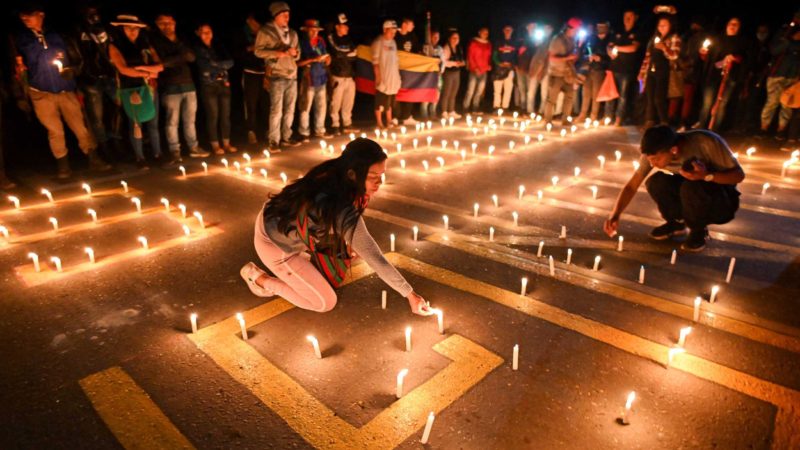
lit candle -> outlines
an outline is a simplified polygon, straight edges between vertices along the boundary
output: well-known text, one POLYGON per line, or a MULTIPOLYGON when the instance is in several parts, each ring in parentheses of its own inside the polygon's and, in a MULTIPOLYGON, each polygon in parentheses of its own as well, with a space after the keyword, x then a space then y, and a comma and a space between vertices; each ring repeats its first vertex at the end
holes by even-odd
POLYGON ((247 167, 246 166, 245 171, 248 177, 252 176, 253 170, 251 167, 247 167))
POLYGON ((429 164, 427 160, 423 160, 422 163, 425 172, 426 170, 426 173, 429 169, 429 164))
MULTIPOLYGON (((578 127, 576 125, 572 125, 570 128, 570 132, 574 134, 576 131, 578 127)), ((595 121, 595 128, 597 125, 597 121, 595 121)))
POLYGON ((726 283, 730 283, 733 273, 736 261, 736 257, 732 257, 730 260, 728 269, 726 277, 726 283))
POLYGON ((440 167, 440 169, 443 169, 445 164, 445 161, 443 157, 439 156, 437 158, 436 156, 436 161, 439 163, 440 167))
POLYGON ((191 232, 190 233, 190 229, 186 224, 182 225, 182 229, 186 237, 190 236, 191 232))
POLYGON ((5 239, 8 240, 9 238, 9 234, 8 229, 4 226, 0 226, 0 234, 2 234, 5 239))
POLYGON ((168 199, 164 197, 162 197, 160 201, 164 205, 166 212, 169 212, 170 210, 170 203, 168 199))
POLYGON ((427 146, 430 147, 432 142, 433 138, 432 136, 427 136, 426 138, 427 146))
POLYGON ((770 186, 771 186, 769 182, 767 182, 763 184, 762 188, 761 195, 765 195, 770 186))
POLYGON ((393 252, 395 251, 395 243, 396 237, 395 239, 395 234, 391 233, 393 234, 390 234, 390 251, 393 252))
POLYGON ((62 268, 61 261, 59 257, 54 256, 50 258, 51 262, 56 266, 56 271, 58 272, 62 272, 62 268))
POLYGON ((503 114, 504 110, 502 108, 498 108, 497 113, 498 117, 501 117, 503 114))
POLYGON ((472 155, 475 155, 476 153, 477 147, 477 143, 472 143, 471 146, 472 155))
POLYGON ((40 272, 41 270, 39 259, 37 254, 30 251, 27 255, 28 258, 32 260, 34 266, 35 272, 40 272))
POLYGON ((239 162, 235 160, 233 164, 238 174, 241 170, 241 166, 239 162))
POLYGON ((525 135, 524 140, 524 144, 529 146, 531 138, 530 135, 525 135))
POLYGON ((205 162, 201 162, 201 167, 202 165, 205 174, 208 174, 208 164, 205 162))
POLYGON ((599 270, 599 266, 601 259, 600 255, 596 256, 594 260, 593 271, 597 271, 599 270))
POLYGON ((265 159, 269 160, 271 156, 271 154, 268 149, 264 149, 262 152, 263 156, 264 154, 265 159))
POLYGON ((519 200, 522 200, 525 192, 525 186, 523 185, 519 185, 518 190, 518 196, 519 200))
POLYGON ((754 147, 749 147, 746 151, 746 153, 747 157, 751 159, 753 154, 756 153, 756 148, 754 147))
POLYGON ((185 205, 183 204, 178 204, 178 208, 181 212, 183 218, 186 218, 187 216, 186 210, 187 212, 187 210, 185 205))
POLYGON ((559 238, 562 239, 566 239, 567 235, 567 230, 566 226, 562 225, 561 228, 561 232, 559 238))
POLYGON ((229 167, 229 163, 227 159, 222 157, 221 162, 227 170, 229 167))
POLYGON ((573 252, 572 248, 568 249, 567 254, 566 264, 568 265, 571 264, 571 260, 573 252))
POLYGON ((494 145, 490 145, 488 148, 488 154, 490 157, 492 156, 494 151, 495 151, 495 147, 494 145))
POLYGON ((600 164, 600 169, 603 170, 604 168, 605 161, 605 157, 602 155, 600 155, 596 158, 599 160, 600 164))
POLYGON ((53 62, 53 63, 57 68, 57 69, 60 74, 63 70, 63 64, 61 60, 55 59, 53 62))
POLYGON ((609 125, 611 121, 610 117, 606 117, 604 120, 604 125, 607 126, 609 125))
POLYGON ((543 198, 543 192, 542 190, 538 190, 537 193, 538 202, 541 202, 543 198))
POLYGON ((288 176, 283 172, 281 172, 280 175, 280 177, 284 185, 286 185, 288 181, 288 176))
POLYGON ((265 181, 267 181, 268 177, 268 173, 266 169, 262 168, 261 170, 260 168, 260 174, 261 174, 265 181))
POLYGON ((376 140, 380 138, 380 130, 377 128, 374 129, 374 135, 375 133, 376 140))
POLYGON ((684 347, 685 345, 686 336, 692 332, 692 328, 690 325, 689 327, 685 327, 680 329, 678 344, 679 347, 684 347))
POLYGON ((122 186, 125 193, 128 193, 129 191, 128 187, 128 183, 125 181, 120 181, 120 183, 122 186))
POLYGON ((553 277, 555 277, 555 272, 554 259, 552 255, 550 255, 549 258, 549 263, 550 275, 553 277))
POLYGON ((410 353, 412 348, 411 343, 411 336, 412 328, 408 325, 405 329, 405 335, 406 351, 410 353))
POLYGON ((516 371, 518 370, 519 362, 519 345, 515 344, 513 348, 512 365, 512 370, 516 371))
POLYGON ((14 204, 15 209, 19 209, 20 207, 20 201, 18 197, 14 196, 7 196, 8 200, 14 204))
POLYGON ((702 301, 701 297, 697 296, 694 300, 693 317, 693 321, 698 323, 700 314, 700 309, 702 301))
POLYGON ((460 152, 459 151, 462 161, 463 162, 464 162, 466 158, 466 151, 462 149, 460 152))
POLYGON ((540 144, 543 140, 543 133, 542 135, 541 133, 537 135, 537 140, 540 144))
POLYGON ((49 220, 53 228, 54 232, 58 232, 59 226, 58 221, 56 218, 52 217, 50 217, 49 220))
POLYGON ((719 286, 715 285, 713 286, 712 287, 709 302, 710 303, 714 303, 716 299, 716 297, 719 291, 719 286))
POLYGON ((248 340, 248 337, 246 323, 242 313, 236 313, 236 315, 238 322, 240 326, 240 330, 242 335, 243 340, 248 340))
POLYGON ((489 241, 492 242, 494 241, 494 237, 495 229, 492 227, 490 227, 489 232, 489 241))
POLYGON ((413 236, 413 240, 416 242, 418 239, 419 227, 415 225, 415 226, 412 227, 413 236))
POLYGON ((515 143, 512 139, 512 141, 509 141, 509 150, 512 151, 513 151, 515 147, 515 143))
POLYGON ((197 314, 195 313, 191 313, 190 315, 190 319, 192 331, 193 334, 197 333, 198 329, 197 322, 197 314))
MULTIPOLYGON (((180 167, 179 165, 179 169, 183 177, 187 176, 186 175, 186 171, 185 167, 181 165, 180 167)), ((238 166, 237 169, 238 171, 238 166)))
POLYGON ((677 256, 677 250, 673 250, 671 256, 670 264, 673 265, 675 265, 677 256))
POLYGON ((789 167, 794 163, 793 160, 786 160, 782 165, 781 173, 781 177, 786 177, 786 174, 789 167))
POLYGON ((522 277, 521 280, 521 285, 520 294, 521 296, 525 296, 526 294, 528 279, 527 277, 522 277))
POLYGON ((597 199, 598 191, 598 186, 594 185, 593 185, 589 187, 590 191, 591 189, 593 201, 597 199))
POLYGON ((495 194, 493 194, 491 198, 492 198, 492 201, 495 207, 499 207, 499 200, 497 195, 495 194))
POLYGON ((677 347, 676 348, 672 348, 668 350, 667 367, 668 369, 672 364, 674 357, 679 354, 685 353, 685 349, 677 347))
POLYGON ((437 320, 438 328, 440 334, 444 334, 444 332, 443 311, 440 309, 432 309, 433 313, 437 316, 437 320))
POLYGON ((545 241, 540 241, 538 247, 537 253, 537 257, 542 257, 543 248, 545 243, 543 242, 545 241))
POLYGON ((388 295, 386 290, 382 290, 381 293, 381 308, 385 310, 387 306, 387 295, 388 295))
POLYGON ((632 405, 636 397, 635 391, 632 391, 628 394, 624 409, 621 416, 621 422, 626 425, 630 424, 630 419, 632 415, 632 405))
POLYGON ((46 196, 47 197, 49 202, 52 203, 54 202, 54 199, 51 193, 48 189, 41 189, 41 194, 46 196))
POLYGON ((403 159, 401 159, 400 162, 401 169, 405 170, 406 166, 406 161, 403 159))
POLYGON ((432 410, 429 414, 423 433, 423 435, 420 441, 421 444, 427 444, 430 434, 432 426, 433 425, 435 416, 432 410))
POLYGON ((448 141, 446 140, 441 140, 441 146, 442 150, 445 150, 447 146, 448 141))
POLYGON ((396 389, 396 396, 399 400, 403 395, 403 391, 404 379, 408 373, 408 369, 404 368, 399 372, 397 376, 396 389))
POLYGON ((321 352, 317 338, 311 335, 307 335, 307 339, 312 345, 314 350, 315 356, 319 359, 323 358, 322 357, 321 352))
POLYGON ((623 250, 624 238, 623 236, 619 236, 618 239, 617 251, 622 252, 623 250))
POLYGON ((580 168, 576 166, 574 169, 574 177, 577 178, 580 176, 581 170, 580 168))
POLYGON ((567 132, 565 128, 562 128, 560 132, 560 134, 562 138, 566 136, 567 132))
POLYGON ((559 177, 557 176, 553 176, 551 179, 551 180, 553 187, 556 187, 558 183, 559 179, 559 177))
POLYGON ((518 226, 518 220, 519 216, 517 212, 518 211, 514 211, 513 210, 512 215, 514 226, 518 226))
POLYGON ((615 158, 617 163, 619 162, 622 156, 622 152, 619 150, 615 150, 614 155, 615 153, 615 158))
POLYGON ((204 229, 206 227, 205 226, 202 214, 200 212, 196 211, 193 214, 193 215, 198 221, 200 225, 200 227, 204 229))
POLYGON ((145 251, 149 249, 147 238, 143 236, 139 236, 137 239, 140 243, 145 251))
POLYGON ((141 200, 137 197, 133 197, 131 200, 131 202, 135 205, 137 212, 141 213, 141 200))
POLYGON ((659 44, 661 40, 660 37, 656 36, 654 39, 654 43, 657 44, 659 44))
POLYGON ((90 185, 86 183, 83 183, 82 185, 82 189, 86 192, 88 196, 90 196, 92 195, 92 191, 90 185))
POLYGON ((644 284, 645 280, 645 269, 644 265, 642 265, 640 266, 639 277, 639 284, 644 284))
POLYGON ((447 215, 443 215, 442 217, 445 231, 446 230, 448 230, 449 226, 449 218, 447 215))

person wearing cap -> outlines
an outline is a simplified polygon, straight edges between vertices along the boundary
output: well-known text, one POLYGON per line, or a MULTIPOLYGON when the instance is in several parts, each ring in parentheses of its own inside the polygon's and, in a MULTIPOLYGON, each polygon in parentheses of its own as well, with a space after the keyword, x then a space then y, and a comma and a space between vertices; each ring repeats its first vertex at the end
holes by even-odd
POLYGON ((273 2, 269 7, 273 20, 265 24, 258 32, 255 45, 255 55, 266 60, 270 86, 269 143, 270 152, 278 152, 283 147, 293 147, 299 145, 299 141, 292 138, 292 128, 297 98, 297 61, 300 57, 299 41, 298 34, 293 30, 289 28, 290 12, 289 4, 282 2, 273 2))
MULTIPOLYGON (((421 53, 422 47, 417 35, 414 33, 415 25, 414 20, 409 17, 404 17, 401 21, 400 26, 395 35, 395 39, 398 50, 413 53, 421 53)), ((396 120, 407 126, 413 126, 418 122, 412 117, 413 106, 412 102, 396 101, 396 120)))
POLYGON ((314 111, 314 138, 330 138, 325 129, 325 124, 327 101, 327 84, 328 78, 327 67, 331 61, 323 38, 318 33, 323 29, 317 19, 307 19, 301 29, 307 34, 300 40, 301 58, 297 65, 302 70, 299 95, 300 121, 298 132, 302 142, 308 142, 310 138, 310 113, 313 105, 314 111))
POLYGON ((231 104, 231 89, 228 71, 234 63, 232 58, 224 46, 215 39, 212 27, 209 23, 203 22, 195 30, 198 40, 194 47, 199 78, 200 94, 206 118, 206 130, 213 152, 218 155, 237 152, 237 148, 230 143, 231 126, 230 116, 231 104))
POLYGON ((501 108, 505 109, 509 108, 514 85, 514 69, 517 59, 517 43, 512 40, 513 28, 511 25, 505 25, 502 30, 503 38, 499 40, 494 44, 492 57, 493 69, 492 74, 494 95, 493 96, 493 109, 497 109, 501 108))
MULTIPOLYGON (((559 93, 564 92, 562 115, 569 115, 573 107, 573 100, 577 78, 575 63, 578 58, 575 38, 582 23, 580 19, 573 17, 568 20, 561 32, 551 39, 548 49, 548 93, 544 116, 545 123, 551 123, 559 93)), ((567 122, 563 118, 561 122, 567 122)))
POLYGON ((355 74, 356 47, 349 33, 348 17, 343 13, 339 13, 336 18, 334 32, 328 35, 329 50, 331 55, 331 63, 329 67, 332 79, 333 88, 330 106, 331 128, 335 134, 354 133, 360 131, 352 126, 352 113, 356 90, 354 78, 355 74))
POLYGON ((480 106, 483 100, 485 90, 487 75, 491 69, 492 45, 489 39, 489 28, 484 26, 478 29, 477 36, 473 37, 467 48, 467 62, 468 80, 466 92, 463 101, 463 111, 481 114, 480 106))
POLYGON ((600 102, 596 101, 597 94, 605 78, 606 71, 610 60, 607 53, 607 47, 610 39, 609 30, 610 27, 608 22, 601 22, 596 24, 595 32, 588 39, 581 49, 582 57, 588 61, 588 72, 584 81, 582 91, 581 111, 576 122, 582 122, 589 117, 592 121, 599 120, 600 106, 600 102))
POLYGON ((656 240, 663 240, 676 236, 684 235, 688 225, 689 235, 680 248, 688 252, 699 252, 705 247, 709 224, 723 224, 732 221, 739 206, 739 194, 736 185, 744 180, 745 174, 725 140, 711 131, 699 130, 676 132, 664 124, 646 130, 641 141, 641 156, 639 166, 620 193, 608 218, 602 228, 612 238, 617 232, 621 215, 633 198, 641 184, 645 182, 647 190, 666 222, 650 231, 650 237, 656 240), (654 175, 648 176, 653 169, 658 170, 654 175))
POLYGON ((372 61, 374 73, 375 95, 375 112, 377 127, 385 128, 382 116, 385 111, 386 117, 386 126, 390 126, 392 122, 392 112, 395 101, 395 97, 401 86, 397 45, 394 38, 397 31, 397 23, 393 20, 386 20, 383 24, 383 33, 374 40, 371 46, 372 61))
POLYGON ((620 126, 625 123, 630 103, 637 93, 633 88, 636 81, 636 77, 641 66, 642 56, 641 45, 646 39, 641 34, 636 24, 639 16, 633 9, 626 9, 623 15, 623 29, 613 34, 608 47, 608 53, 611 60, 609 67, 612 72, 619 96, 615 109, 615 126, 620 126))
MULTIPOLYGON (((76 94, 75 76, 80 64, 80 54, 63 36, 44 27, 45 13, 41 7, 33 5, 20 11, 19 18, 25 27, 15 38, 14 44, 16 67, 16 80, 22 84, 26 79, 28 84, 19 86, 15 91, 29 98, 38 119, 48 131, 49 146, 58 164, 58 178, 65 179, 71 177, 71 171, 67 156, 68 152, 62 120, 66 122, 77 138, 80 149, 88 156, 91 170, 107 170, 112 168, 100 159, 96 152, 97 143, 85 124, 83 110, 76 94)), ((23 98, 18 103, 29 110, 30 106, 23 98)))
POLYGON ((141 169, 149 169, 144 155, 142 129, 147 129, 154 159, 160 160, 162 155, 160 141, 156 82, 159 75, 164 69, 155 50, 141 32, 147 26, 136 15, 120 14, 110 25, 121 28, 122 32, 109 46, 109 57, 118 73, 118 96, 129 121, 130 142, 135 156, 137 166, 141 169))

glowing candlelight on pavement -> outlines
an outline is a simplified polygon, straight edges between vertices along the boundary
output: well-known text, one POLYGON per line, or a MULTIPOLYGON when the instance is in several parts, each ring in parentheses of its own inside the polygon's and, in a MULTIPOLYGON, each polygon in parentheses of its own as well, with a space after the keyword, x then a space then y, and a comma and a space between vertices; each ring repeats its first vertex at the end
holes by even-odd
POLYGON ((271 154, 268 149, 264 149, 262 152, 263 156, 264 154, 265 159, 269 160, 271 158, 271 154))
POLYGON ((321 352, 317 338, 311 335, 309 335, 305 338, 312 344, 314 350, 315 356, 319 359, 323 358, 322 357, 321 352))
POLYGON ((431 430, 433 425, 435 416, 432 410, 429 414, 423 433, 423 435, 420 441, 421 444, 427 444, 429 439, 431 430))
POLYGON ((137 197, 133 197, 131 200, 131 201, 135 206, 138 213, 140 213, 142 212, 141 207, 141 200, 137 197))
POLYGON ((162 197, 160 201, 164 206, 165 207, 165 211, 168 212, 170 211, 170 203, 168 199, 164 197, 162 197))
POLYGON ((554 263, 554 259, 552 255, 549 255, 549 263, 550 275, 553 277, 555 277, 555 270, 554 263))
POLYGON ((59 73, 61 73, 63 70, 63 62, 58 59, 55 59, 52 64, 56 66, 59 73))
POLYGON ((751 159, 753 154, 756 153, 756 148, 754 147, 749 147, 746 151, 746 153, 747 157, 751 159))
POLYGON ((513 210, 512 215, 514 226, 518 226, 518 220, 519 216, 517 212, 518 211, 514 211, 513 210))
POLYGON ((462 149, 460 152, 459 151, 462 161, 463 162, 464 162, 466 158, 466 151, 462 149))
POLYGON ((520 295, 525 297, 527 289, 528 279, 527 277, 522 277, 521 280, 521 284, 520 295))
POLYGON ((427 160, 423 160, 422 163, 425 172, 427 172, 429 169, 429 164, 427 160))
POLYGON ((677 257, 677 250, 673 250, 671 256, 670 264, 673 265, 675 265, 677 257))
POLYGON ((611 121, 610 117, 606 117, 603 122, 605 126, 608 126, 609 125, 611 121))
POLYGON ((412 141, 412 145, 415 150, 418 148, 418 139, 416 138, 415 137, 412 141))
POLYGON ((122 186, 125 193, 127 193, 129 192, 128 183, 125 181, 120 181, 120 183, 122 186))
POLYGON ((589 187, 590 191, 591 189, 593 201, 597 199, 598 191, 598 186, 594 185, 593 185, 589 187))
POLYGON ((187 213, 186 212, 187 210, 185 205, 183 204, 178 204, 178 208, 181 212, 182 217, 185 218, 187 217, 187 213))
POLYGON ((488 154, 490 157, 493 156, 494 150, 495 152, 495 147, 494 145, 490 145, 488 148, 488 154))
POLYGON ((58 272, 62 272, 62 266, 61 261, 59 257, 54 256, 50 258, 51 262, 56 266, 56 271, 58 272))
POLYGON ((781 177, 786 177, 786 174, 789 168, 794 162, 793 160, 786 160, 782 165, 781 173, 781 177))
POLYGON ((717 294, 718 294, 720 289, 719 286, 715 285, 713 287, 712 285, 711 292, 709 302, 710 303, 714 303, 716 299, 717 294))
POLYGON ((519 366, 519 345, 515 344, 513 348, 512 365, 512 370, 517 371, 519 366))
POLYGON ((205 174, 208 174, 208 164, 205 162, 201 162, 201 167, 202 165, 205 174))
POLYGON ((405 136, 407 132, 407 128, 405 126, 401 126, 400 131, 401 131, 401 135, 405 136))
POLYGON ((140 243, 144 250, 149 250, 149 246, 148 243, 147 238, 143 236, 139 236, 137 239, 139 243, 140 243))
POLYGON ((765 195, 768 189, 770 188, 771 184, 768 182, 767 182, 763 184, 762 188, 761 195, 765 195))
POLYGON ((88 196, 90 196, 92 195, 92 191, 90 185, 86 183, 83 183, 82 185, 82 189, 85 191, 88 196))
POLYGON ((571 264, 571 260, 573 252, 572 248, 568 249, 567 254, 566 264, 568 265, 571 264))
POLYGON ((726 283, 730 283, 733 273, 736 261, 736 257, 732 257, 730 260, 726 277, 726 283))
POLYGON ((267 170, 262 168, 261 170, 260 168, 260 173, 265 181, 267 181, 268 177, 268 173, 267 170))
POLYGON ((567 132, 565 128, 562 128, 560 132, 560 135, 562 138, 566 136, 567 132))
POLYGON ((600 170, 604 170, 605 158, 603 155, 599 155, 597 158, 599 160, 600 164, 600 170))
MULTIPOLYGON (((570 128, 570 133, 574 133, 573 134, 576 132, 578 127, 576 125, 572 125, 570 128)), ((596 120, 595 123, 597 123, 596 120)))
POLYGON ((401 153, 402 151, 402 145, 401 143, 397 143, 396 146, 396 151, 397 153, 401 153))
POLYGON ((494 237, 495 231, 494 227, 490 227, 489 232, 489 241, 492 242, 494 241, 494 237))
POLYGON ((559 237, 561 239, 566 239, 567 235, 567 230, 566 226, 562 225, 561 227, 561 231, 559 237))
POLYGON ((387 292, 386 290, 382 290, 381 295, 381 306, 385 311, 387 304, 387 292))
POLYGON ((537 253, 537 257, 542 257, 542 254, 544 246, 544 241, 540 241, 538 247, 537 253))
POLYGON ((415 225, 415 226, 412 227, 413 237, 413 239, 415 242, 419 240, 418 239, 419 227, 415 225))
POLYGON ((197 322, 197 314, 195 313, 191 313, 190 315, 190 319, 192 331, 193 334, 197 333, 198 329, 197 322))
POLYGON ((441 140, 441 146, 442 150, 445 150, 447 147, 448 141, 446 140, 441 140))
POLYGON ((433 138, 432 136, 427 136, 426 138, 427 146, 430 147, 432 142, 433 138))
POLYGON ((547 123, 545 127, 547 132, 550 132, 552 128, 552 124, 551 123, 547 123))
POLYGON ((196 211, 193 214, 193 215, 198 221, 202 229, 203 228, 204 230, 205 226, 202 214, 200 212, 196 211))
POLYGON ((692 327, 690 325, 689 327, 685 327, 680 329, 680 332, 678 342, 678 346, 680 347, 684 347, 686 338, 692 331, 692 327))
POLYGON ((475 202, 473 206, 473 217, 476 218, 478 217, 479 207, 479 203, 475 202))
POLYGON ((229 163, 227 159, 222 157, 221 162, 226 169, 230 168, 229 167, 229 163))
POLYGON ((396 242, 395 234, 391 233, 393 234, 390 234, 390 251, 394 252, 395 250, 395 240, 396 242))
POLYGON ((240 173, 241 171, 241 165, 238 161, 234 161, 233 165, 237 173, 240 173))
POLYGON ((599 265, 601 260, 601 256, 597 255, 594 260, 593 271, 598 271, 599 269, 599 265))
POLYGON ((288 176, 283 172, 281 172, 280 175, 280 177, 284 185, 286 185, 288 181, 288 176))
POLYGON ((88 256, 90 263, 94 264, 95 262, 95 255, 93 249, 89 247, 86 247, 85 246, 84 251, 88 256))
POLYGON ((543 198, 543 192, 542 190, 538 190, 537 193, 538 202, 542 203, 541 202, 543 198))
POLYGON ((559 177, 558 176, 554 176, 551 178, 551 182, 554 188, 555 187, 556 187, 559 181, 559 177))
POLYGON ((617 163, 619 162, 622 156, 622 152, 620 150, 616 150, 614 151, 615 157, 615 159, 617 163))
POLYGON ((39 262, 39 258, 37 254, 30 251, 27 255, 28 258, 32 260, 34 266, 34 270, 37 272, 41 271, 40 263, 39 262))
POLYGON ((248 177, 252 176, 253 170, 251 167, 247 167, 246 166, 245 171, 248 177))
POLYGON ((634 171, 638 171, 640 166, 640 165, 639 161, 636 161, 636 160, 632 162, 632 165, 634 169, 634 171))
POLYGON ((636 392, 632 391, 628 394, 625 406, 620 419, 622 423, 626 425, 630 424, 630 419, 632 415, 632 405, 636 397, 636 392))
POLYGON ((48 189, 44 189, 44 188, 40 190, 41 194, 46 196, 47 197, 49 202, 52 203, 54 202, 54 199, 51 193, 48 189))
POLYGON ((183 177, 186 177, 186 171, 185 167, 181 165, 180 167, 179 165, 179 169, 183 177))
POLYGON ((20 207, 20 201, 18 197, 14 196, 8 196, 7 199, 14 204, 14 208, 17 209, 21 208, 20 207))
POLYGON ((403 391, 404 379, 407 375, 408 374, 408 370, 409 369, 405 368, 399 372, 397 376, 396 389, 396 396, 399 400, 403 395, 403 391))
POLYGON ((519 185, 518 190, 518 196, 519 200, 522 200, 525 192, 525 186, 523 185, 519 185))
POLYGON ((443 169, 445 164, 445 161, 443 157, 439 156, 437 158, 436 156, 436 161, 439 163, 440 167, 440 169, 443 169))
POLYGON ((0 234, 2 234, 5 239, 8 240, 9 238, 9 232, 6 226, 0 226, 0 234))
POLYGON ((510 143, 508 144, 510 152, 511 151, 513 151, 515 147, 515 143, 513 140, 508 142, 510 143))
POLYGON ((240 326, 240 330, 242 335, 243 340, 248 340, 248 337, 246 323, 242 313, 236 313, 236 317, 240 326))
POLYGON ((581 170, 580 168, 576 166, 574 169, 574 177, 577 178, 580 176, 581 170))
POLYGON ((693 313, 693 319, 694 323, 699 321, 700 311, 702 300, 699 296, 694 299, 693 306, 694 304, 693 313))
POLYGON ((524 144, 529 146, 531 139, 530 135, 525 135, 524 140, 524 144))
POLYGON ((411 342, 411 338, 412 328, 408 325, 405 329, 405 334, 406 352, 411 352, 412 348, 411 342))
POLYGON ((376 140, 380 139, 380 130, 377 128, 374 129, 375 138, 376 140))
POLYGON ((540 144, 543 140, 543 133, 542 135, 541 133, 537 135, 537 140, 540 144))
POLYGON ((186 237, 189 237, 191 233, 190 229, 186 224, 182 225, 182 229, 186 237))
POLYGON ((439 309, 432 309, 432 311, 437 317, 438 330, 440 334, 444 334, 444 333, 443 310, 439 309))
POLYGON ((51 224, 53 228, 54 232, 58 232, 59 228, 58 220, 54 217, 51 217, 48 219, 51 224))
POLYGON ((442 217, 445 231, 446 230, 448 230, 449 226, 449 218, 447 215, 443 215, 442 217))
POLYGON ((623 250, 624 238, 623 236, 619 236, 618 238, 617 251, 622 252, 623 250))
POLYGON ((667 367, 668 368, 672 365, 673 359, 679 354, 685 353, 685 348, 676 347, 668 350, 667 367))
POLYGON ((639 284, 644 284, 645 280, 645 269, 644 265, 642 265, 640 266, 639 277, 639 281, 638 279, 639 284))

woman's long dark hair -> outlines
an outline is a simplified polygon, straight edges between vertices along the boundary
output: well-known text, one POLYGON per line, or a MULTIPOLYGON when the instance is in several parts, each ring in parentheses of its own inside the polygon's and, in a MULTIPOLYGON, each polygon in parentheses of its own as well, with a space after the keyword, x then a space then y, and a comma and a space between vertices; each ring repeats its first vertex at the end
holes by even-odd
POLYGON ((264 221, 277 220, 277 229, 286 235, 297 229, 297 217, 304 210, 316 225, 309 228, 309 233, 318 239, 329 238, 332 233, 337 252, 346 248, 345 237, 353 231, 358 220, 366 206, 366 196, 365 183, 370 166, 383 161, 387 158, 380 145, 369 139, 359 138, 350 142, 339 157, 324 162, 311 169, 306 175, 290 184, 277 194, 271 194, 264 210, 264 221))

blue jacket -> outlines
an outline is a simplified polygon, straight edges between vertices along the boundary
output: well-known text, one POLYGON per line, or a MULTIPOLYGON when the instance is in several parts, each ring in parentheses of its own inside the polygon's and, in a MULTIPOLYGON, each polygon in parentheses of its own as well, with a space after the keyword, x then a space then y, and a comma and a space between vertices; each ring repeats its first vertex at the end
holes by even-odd
POLYGON ((234 61, 227 53, 223 47, 213 44, 209 48, 200 42, 195 48, 196 62, 200 77, 201 83, 204 85, 220 82, 226 85, 229 85, 228 70, 233 66, 234 61))
MULTIPOLYGON (((310 86, 317 87, 325 85, 328 78, 327 71, 324 63, 315 62, 303 68, 303 77, 310 77, 310 86)), ((316 46, 312 46, 310 40, 306 38, 301 40, 300 46, 301 50, 301 61, 322 55, 328 54, 324 39, 318 37, 316 46)))
POLYGON ((16 48, 28 69, 28 84, 36 90, 53 93, 76 90, 76 82, 72 79, 65 79, 53 62, 57 59, 61 61, 64 69, 78 62, 70 61, 67 45, 63 38, 56 32, 46 31, 41 35, 37 36, 32 30, 26 29, 19 34, 16 39, 16 48))

